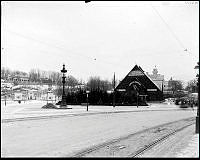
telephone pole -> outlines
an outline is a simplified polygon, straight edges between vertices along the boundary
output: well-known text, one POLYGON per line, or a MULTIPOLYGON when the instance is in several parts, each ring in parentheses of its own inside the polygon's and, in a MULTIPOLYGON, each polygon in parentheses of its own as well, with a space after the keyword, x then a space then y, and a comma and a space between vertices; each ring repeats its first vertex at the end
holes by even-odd
MULTIPOLYGON (((199 133, 199 74, 196 75, 197 79, 197 83, 198 93, 197 108, 197 112, 196 121, 196 126, 195 133, 199 133)), ((198 69, 199 71, 199 62, 198 62, 194 69, 198 69)))
POLYGON ((113 109, 115 106, 115 73, 114 71, 114 75, 113 86, 113 109))

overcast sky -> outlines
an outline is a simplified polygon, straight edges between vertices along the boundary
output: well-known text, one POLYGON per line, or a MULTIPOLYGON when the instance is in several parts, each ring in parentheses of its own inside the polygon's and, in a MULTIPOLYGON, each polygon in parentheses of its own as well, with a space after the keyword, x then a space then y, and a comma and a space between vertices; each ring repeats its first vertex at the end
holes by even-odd
POLYGON ((2 8, 1 31, 1 67, 7 67, 13 70, 19 70, 29 72, 31 68, 38 68, 42 70, 61 71, 63 62, 65 63, 68 75, 72 75, 78 79, 86 80, 91 76, 99 76, 103 79, 111 80, 115 71, 116 78, 120 80, 137 64, 146 72, 151 72, 156 65, 159 74, 165 75, 165 80, 169 80, 170 78, 187 81, 195 78, 196 74, 194 67, 199 60, 199 2, 195 1, 191 2, 167 1, 160 2, 142 1, 111 2, 101 1, 103 2, 93 1, 86 3, 82 1, 67 2, 59 1, 36 2, 5 1, 1 3, 2 8))

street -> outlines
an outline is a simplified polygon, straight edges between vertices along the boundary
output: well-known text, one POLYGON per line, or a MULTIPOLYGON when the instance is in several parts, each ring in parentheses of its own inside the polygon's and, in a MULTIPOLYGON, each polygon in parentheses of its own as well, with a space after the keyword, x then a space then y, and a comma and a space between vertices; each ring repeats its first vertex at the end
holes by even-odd
POLYGON ((136 106, 117 106, 116 108, 112 108, 112 106, 90 106, 88 113, 83 106, 75 106, 79 109, 74 108, 70 110, 42 110, 38 108, 33 109, 34 104, 30 104, 31 108, 22 109, 11 113, 16 114, 25 113, 30 116, 31 111, 33 112, 36 110, 40 111, 41 113, 47 111, 50 113, 57 112, 57 114, 69 112, 73 113, 73 115, 68 115, 58 118, 53 118, 33 120, 16 121, 5 123, 1 123, 1 153, 2 157, 64 157, 71 156, 75 153, 85 148, 95 145, 139 131, 148 128, 161 124, 174 121, 185 118, 195 117, 196 113, 196 109, 194 112, 191 108, 185 109, 181 109, 174 105, 158 104, 153 104, 149 107, 143 106, 136 108, 136 106), (82 116, 73 116, 78 113, 80 114, 91 113, 96 113, 94 114, 89 114, 82 116), (126 112, 116 112, 118 111, 128 111, 126 112))
MULTIPOLYGON (((158 145, 149 150, 140 156, 138 157, 174 157, 176 154, 176 157, 181 157, 185 156, 185 152, 183 155, 186 146, 186 149, 190 143, 191 137, 194 136, 194 134, 197 138, 198 134, 195 135, 194 131, 195 131, 195 125, 192 125, 172 136, 167 139, 158 145)), ((199 144, 192 148, 195 148, 195 150, 193 150, 188 153, 186 153, 187 157, 199 157, 198 152, 199 148, 199 144)), ((189 151, 188 149, 187 152, 189 151)))
POLYGON ((1 32, 1 54, 1 157, 23 157, 101 157, 175 157, 199 157, 199 45, 199 1, 136 1, 124 2, 82 1, 78 2, 68 1, 50 1, 45 2, 36 1, 29 3, 21 1, 1 1, 1 8, 1 32))

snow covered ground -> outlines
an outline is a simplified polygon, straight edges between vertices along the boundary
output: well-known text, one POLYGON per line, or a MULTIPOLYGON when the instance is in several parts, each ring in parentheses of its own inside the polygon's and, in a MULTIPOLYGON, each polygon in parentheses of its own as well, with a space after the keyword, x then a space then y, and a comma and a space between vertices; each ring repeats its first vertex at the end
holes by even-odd
MULTIPOLYGON (((161 111, 168 110, 180 110, 179 106, 171 104, 153 103, 149 104, 149 106, 139 106, 138 108, 135 106, 117 106, 114 108, 111 106, 93 106, 89 105, 89 109, 88 113, 86 110, 86 106, 74 105, 70 105, 68 106, 73 109, 68 110, 62 109, 42 109, 41 107, 45 105, 47 101, 43 101, 31 100, 33 101, 28 101, 20 103, 16 102, 16 101, 6 105, 7 106, 2 105, 1 108, 1 119, 23 118, 26 117, 37 117, 41 116, 58 115, 74 114, 89 113, 111 112, 130 111, 140 112, 142 111, 163 110, 161 111)), ((191 110, 191 108, 188 108, 184 110, 191 110)))
POLYGON ((199 158, 199 134, 196 134, 192 136, 190 140, 187 144, 187 146, 182 149, 177 155, 177 157, 192 157, 199 158))
POLYGON ((158 104, 151 104, 151 106, 141 106, 138 108, 135 106, 117 106, 114 108, 111 106, 89 106, 89 112, 86 111, 86 106, 69 106, 73 109, 66 110, 40 109, 45 102, 38 102, 36 103, 15 105, 3 108, 1 112, 2 116, 2 119, 9 118, 25 117, 47 115, 59 115, 66 114, 66 117, 36 120, 20 121, 5 123, 1 123, 1 157, 30 157, 58 157, 71 156, 75 153, 85 148, 105 142, 112 139, 121 137, 151 127, 161 124, 185 118, 196 116, 196 110, 189 109, 181 109, 174 105, 158 104), (97 114, 81 116, 72 116, 75 114, 84 114, 86 113, 103 113, 101 114, 97 114))
POLYGON ((183 157, 191 158, 191 157, 195 158, 199 157, 199 134, 195 134, 195 125, 192 125, 179 132, 178 132, 154 147, 146 152, 142 155, 139 157, 155 157, 159 158, 174 157, 180 158, 183 157))

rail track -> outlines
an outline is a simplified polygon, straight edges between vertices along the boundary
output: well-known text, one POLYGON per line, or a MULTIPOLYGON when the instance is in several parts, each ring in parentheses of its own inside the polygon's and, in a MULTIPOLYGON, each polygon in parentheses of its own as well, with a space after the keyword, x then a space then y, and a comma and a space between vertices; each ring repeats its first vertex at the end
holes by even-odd
POLYGON ((141 149, 137 151, 136 152, 129 155, 131 157, 136 157, 140 155, 146 151, 150 149, 156 145, 160 143, 171 136, 172 135, 173 135, 178 132, 194 124, 195 123, 190 123, 192 124, 189 124, 172 132, 168 134, 166 134, 166 135, 162 137, 147 145, 141 149))
POLYGON ((176 109, 164 110, 158 109, 154 110, 150 109, 151 110, 139 110, 129 111, 131 110, 127 111, 112 111, 104 112, 106 111, 102 112, 93 112, 73 114, 74 113, 70 114, 55 115, 39 116, 29 117, 15 118, 11 118, 3 119, 2 118, 1 123, 5 123, 14 122, 20 121, 37 120, 45 119, 58 118, 63 118, 68 117, 79 116, 96 115, 101 114, 105 114, 122 113, 139 112, 144 112, 161 111, 180 111, 180 109, 176 109))
POLYGON ((191 117, 189 118, 183 119, 176 121, 167 123, 153 127, 122 137, 108 141, 104 143, 79 151, 69 156, 76 157, 136 157, 140 155, 146 151, 157 145, 172 135, 173 135, 182 130, 194 124, 195 124, 195 117, 191 117))

